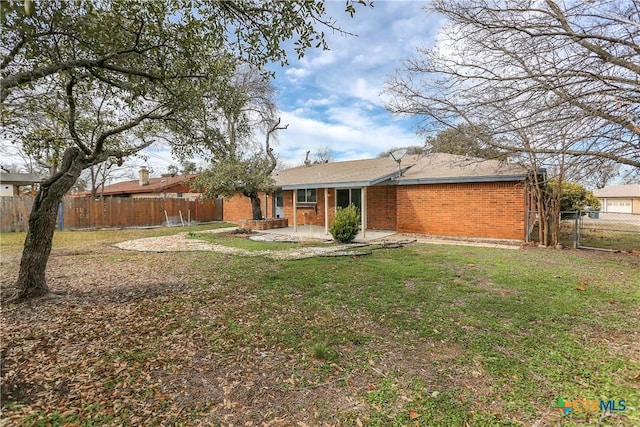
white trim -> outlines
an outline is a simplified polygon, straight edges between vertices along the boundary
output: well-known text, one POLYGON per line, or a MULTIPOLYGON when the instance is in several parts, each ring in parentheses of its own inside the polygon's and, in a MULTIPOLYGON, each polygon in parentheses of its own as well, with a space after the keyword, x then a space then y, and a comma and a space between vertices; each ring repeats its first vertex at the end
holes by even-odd
POLYGON ((489 176, 453 177, 429 178, 417 178, 413 179, 409 178, 402 178, 395 180, 398 185, 436 184, 449 183, 459 183, 494 182, 517 181, 524 181, 528 177, 525 175, 504 175, 500 176, 489 176))
POLYGON ((326 186, 324 189, 324 200, 325 208, 324 217, 325 235, 328 235, 329 233, 328 229, 329 225, 329 221, 328 200, 328 194, 329 190, 326 186))
POLYGON ((361 219, 362 237, 364 238, 366 237, 367 219, 367 187, 362 187, 361 192, 361 219))
POLYGON ((292 193, 293 205, 293 231, 297 233, 297 191, 293 189, 292 193))

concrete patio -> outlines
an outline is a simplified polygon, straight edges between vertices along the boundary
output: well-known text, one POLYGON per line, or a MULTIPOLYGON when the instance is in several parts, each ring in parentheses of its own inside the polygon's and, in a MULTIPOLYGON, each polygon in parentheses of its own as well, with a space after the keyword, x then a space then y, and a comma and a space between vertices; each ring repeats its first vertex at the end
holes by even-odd
MULTIPOLYGON (((422 243, 441 245, 449 245, 483 247, 506 249, 520 249, 522 242, 516 241, 489 239, 453 239, 442 236, 434 236, 414 234, 408 234, 398 233, 394 231, 380 230, 367 230, 364 237, 361 232, 356 236, 355 243, 363 243, 386 239, 393 240, 413 240, 417 242, 422 243)), ((297 231, 292 227, 259 231, 260 234, 265 234, 273 236, 274 240, 287 239, 295 240, 314 239, 328 241, 333 241, 331 234, 325 234, 324 227, 311 225, 297 226, 297 231)))
MULTIPOLYGON (((301 239, 316 239, 329 241, 333 240, 331 234, 325 234, 325 229, 323 226, 309 225, 298 225, 296 231, 291 227, 259 231, 260 233, 284 236, 288 236, 301 239)), ((374 230, 366 230, 363 236, 362 230, 355 238, 354 242, 363 243, 385 238, 396 234, 396 231, 374 230)))

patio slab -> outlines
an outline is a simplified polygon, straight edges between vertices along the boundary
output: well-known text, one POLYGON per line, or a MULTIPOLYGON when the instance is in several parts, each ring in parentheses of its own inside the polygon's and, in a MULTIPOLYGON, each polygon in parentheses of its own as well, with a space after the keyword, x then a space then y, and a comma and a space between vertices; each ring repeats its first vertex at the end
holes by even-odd
MULTIPOLYGON (((325 234, 324 227, 312 225, 302 225, 297 227, 296 231, 291 227, 267 230, 260 230, 259 233, 275 235, 289 236, 295 239, 313 239, 329 241, 333 240, 331 234, 325 234)), ((368 230, 363 234, 361 231, 355 238, 354 242, 359 243, 363 243, 386 238, 395 234, 395 231, 383 230, 368 230)))

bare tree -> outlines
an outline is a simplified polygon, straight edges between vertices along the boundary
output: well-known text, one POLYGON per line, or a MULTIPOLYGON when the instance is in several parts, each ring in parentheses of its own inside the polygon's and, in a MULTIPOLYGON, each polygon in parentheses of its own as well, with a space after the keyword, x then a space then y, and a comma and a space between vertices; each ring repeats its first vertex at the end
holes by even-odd
POLYGON ((334 160, 334 153, 332 149, 331 149, 327 146, 320 146, 322 147, 317 147, 315 154, 316 160, 314 160, 318 163, 326 163, 330 162, 334 160))
POLYGON ((588 158, 585 162, 577 161, 572 162, 571 168, 567 172, 567 176, 573 180, 581 183, 591 189, 600 189, 609 185, 616 179, 621 176, 623 169, 622 165, 611 160, 603 159, 598 159, 588 158))
POLYGON ((199 136, 207 142, 198 146, 208 148, 212 165, 195 180, 194 185, 201 190, 206 197, 213 198, 222 196, 228 198, 241 193, 252 201, 252 219, 262 219, 261 201, 258 193, 271 190, 274 185, 270 174, 277 168, 277 160, 273 148, 273 139, 278 131, 286 129, 288 125, 281 124, 280 118, 276 118, 277 108, 274 101, 275 91, 271 83, 253 68, 243 67, 238 70, 237 75, 233 80, 233 101, 220 107, 219 120, 212 122, 207 115, 200 116, 199 125, 193 128, 199 129, 199 136), (265 136, 264 145, 257 142, 257 137, 262 134, 265 136))
POLYGON ((115 159, 110 159, 106 161, 92 166, 83 172, 83 176, 86 176, 86 182, 89 189, 91 198, 95 199, 103 196, 104 187, 110 182, 126 179, 134 179, 134 173, 130 166, 125 167, 115 159))
MULTIPOLYGON (((393 112, 423 117, 422 128, 425 132, 459 127, 460 123, 485 128, 489 136, 483 142, 528 165, 534 178, 542 229, 550 222, 555 227, 557 203, 549 200, 538 169, 543 168, 556 174, 560 181, 576 159, 585 164, 587 160, 604 159, 638 168, 640 164, 640 78, 640 44, 640 22, 637 4, 632 1, 581 2, 557 4, 552 1, 514 0, 494 1, 434 0, 431 9, 448 17, 448 22, 439 34, 437 45, 432 49, 423 49, 387 82, 387 91, 392 97, 387 107, 393 112)), ((541 241, 548 244, 557 244, 556 230, 541 230, 541 241)))
MULTIPOLYGON (((577 127, 572 142, 565 152, 566 156, 595 156, 640 168, 640 59, 640 13, 634 1, 579 2, 559 5, 550 0, 541 1, 493 1, 435 0, 431 7, 450 21, 440 33, 438 45, 433 49, 424 49, 389 81, 388 92, 394 97, 388 108, 395 112, 422 115, 425 119, 424 128, 437 124, 448 126, 458 124, 461 112, 473 122, 488 125, 495 131, 502 130, 499 122, 491 119, 491 106, 497 102, 517 109, 523 116, 553 110, 562 121, 574 117, 577 127)), ((540 154, 553 154, 553 148, 534 147, 540 154)))

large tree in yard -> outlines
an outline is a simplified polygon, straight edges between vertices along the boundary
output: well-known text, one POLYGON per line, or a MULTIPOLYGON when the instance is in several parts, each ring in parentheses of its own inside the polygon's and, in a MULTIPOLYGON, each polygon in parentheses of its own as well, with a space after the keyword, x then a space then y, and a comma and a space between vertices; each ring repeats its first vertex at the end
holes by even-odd
MULTIPOLYGON (((55 173, 43 183, 35 198, 17 280, 18 298, 25 299, 48 294, 45 272, 51 248, 58 204, 84 170, 108 160, 119 162, 159 140, 179 151, 201 141, 190 139, 189 124, 195 111, 228 104, 233 78, 240 62, 259 68, 270 62, 286 62, 283 41, 292 40, 299 56, 310 46, 325 46, 321 26, 333 27, 333 22, 326 14, 322 3, 304 1, 264 2, 256 0, 241 1, 187 0, 137 2, 126 0, 64 0, 39 2, 27 1, 2 1, 2 30, 0 34, 0 96, 4 131, 17 134, 40 123, 37 115, 45 113, 42 106, 55 106, 57 118, 65 123, 63 135, 55 142, 63 149, 55 173)), ((348 1, 346 11, 353 15, 354 5, 348 1)), ((40 134, 52 134, 41 127, 40 134)))

